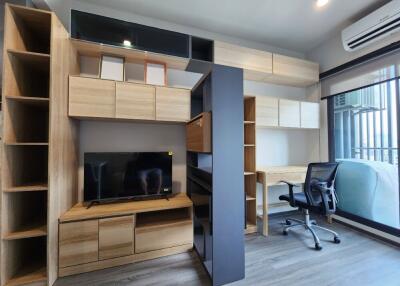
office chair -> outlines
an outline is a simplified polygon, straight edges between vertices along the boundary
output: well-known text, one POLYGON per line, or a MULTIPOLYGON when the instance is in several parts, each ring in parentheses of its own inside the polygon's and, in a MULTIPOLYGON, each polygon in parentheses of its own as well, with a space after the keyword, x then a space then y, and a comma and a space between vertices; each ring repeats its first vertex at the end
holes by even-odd
POLYGON ((293 187, 302 187, 286 181, 280 181, 289 185, 289 195, 280 195, 279 200, 288 201, 292 207, 297 207, 302 210, 305 216, 305 221, 291 218, 287 218, 284 227, 283 234, 287 235, 289 230, 299 226, 305 227, 305 229, 310 231, 314 239, 316 250, 321 250, 322 248, 318 237, 315 231, 317 229, 329 232, 334 235, 334 243, 340 243, 339 235, 335 232, 329 229, 317 225, 315 220, 310 220, 309 211, 324 215, 329 215, 335 213, 337 200, 334 186, 338 163, 310 163, 308 166, 307 173, 304 185, 304 189, 303 193, 293 193, 293 187))

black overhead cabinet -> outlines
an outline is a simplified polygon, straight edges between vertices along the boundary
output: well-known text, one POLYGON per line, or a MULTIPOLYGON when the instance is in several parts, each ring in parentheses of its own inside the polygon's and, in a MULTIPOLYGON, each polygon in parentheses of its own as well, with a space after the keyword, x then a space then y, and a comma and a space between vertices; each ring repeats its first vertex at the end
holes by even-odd
POLYGON ((187 34, 180 33, 116 19, 80 11, 71 10, 71 37, 75 39, 134 49, 174 56, 199 60, 213 62, 213 41, 197 37, 193 37, 187 34))

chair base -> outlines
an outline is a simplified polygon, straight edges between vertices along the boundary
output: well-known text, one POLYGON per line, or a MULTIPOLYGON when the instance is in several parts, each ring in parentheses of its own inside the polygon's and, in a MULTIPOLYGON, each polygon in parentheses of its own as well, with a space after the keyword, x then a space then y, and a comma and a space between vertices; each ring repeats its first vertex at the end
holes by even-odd
POLYGON ((306 209, 303 210, 305 217, 305 221, 301 220, 292 218, 287 218, 285 224, 285 226, 283 230, 283 234, 286 235, 288 234, 288 230, 301 226, 303 226, 306 230, 310 231, 313 237, 315 244, 315 249, 317 250, 321 250, 322 248, 319 238, 317 235, 315 230, 317 229, 331 233, 334 237, 333 243, 340 243, 340 239, 338 233, 335 232, 329 229, 317 225, 316 221, 310 219, 309 211, 306 209))

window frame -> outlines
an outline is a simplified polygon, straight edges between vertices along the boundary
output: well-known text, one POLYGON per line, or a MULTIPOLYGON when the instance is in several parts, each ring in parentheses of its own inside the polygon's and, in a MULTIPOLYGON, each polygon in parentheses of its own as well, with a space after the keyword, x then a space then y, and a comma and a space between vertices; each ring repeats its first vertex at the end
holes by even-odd
MULTIPOLYGON (((327 110, 328 144, 328 153, 330 162, 335 162, 335 133, 334 98, 338 95, 333 95, 326 98, 327 102, 327 110)), ((337 215, 367 226, 378 230, 395 236, 400 237, 400 226, 399 229, 374 221, 337 209, 336 214, 337 215)), ((385 81, 374 84, 375 86, 383 83, 387 83, 394 80, 395 82, 395 92, 397 117, 397 145, 399 150, 400 148, 400 92, 400 77, 395 77, 397 78, 392 78, 385 81)), ((369 86, 363 86, 355 90, 363 89, 374 85, 367 85, 369 86)), ((398 167, 398 177, 400 182, 400 165, 398 167)), ((399 184, 399 194, 400 192, 400 183, 399 184)), ((399 210, 400 208, 400 199, 399 201, 399 210)), ((400 210, 399 215, 400 217, 400 210)))

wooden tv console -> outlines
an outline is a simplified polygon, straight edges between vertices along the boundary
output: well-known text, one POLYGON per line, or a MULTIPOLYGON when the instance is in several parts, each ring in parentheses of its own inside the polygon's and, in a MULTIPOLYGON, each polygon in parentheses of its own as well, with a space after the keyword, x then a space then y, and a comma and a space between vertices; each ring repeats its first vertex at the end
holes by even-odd
POLYGON ((81 203, 76 205, 60 217, 59 222, 59 277, 102 269, 184 252, 192 249, 193 243, 192 202, 185 194, 178 194, 168 200, 164 199, 141 201, 135 201, 101 205, 95 205, 88 209, 81 203))

